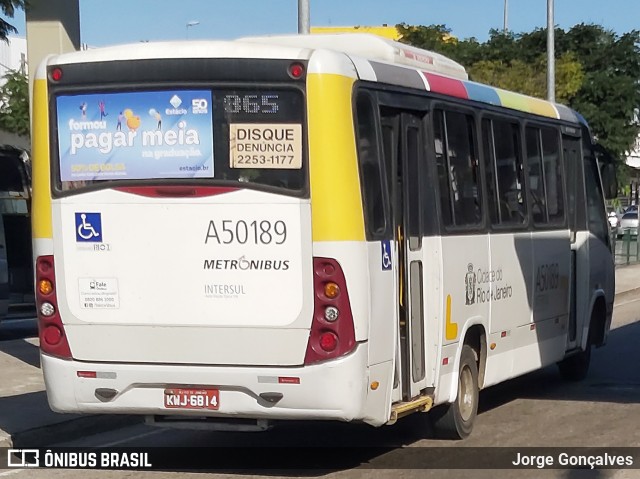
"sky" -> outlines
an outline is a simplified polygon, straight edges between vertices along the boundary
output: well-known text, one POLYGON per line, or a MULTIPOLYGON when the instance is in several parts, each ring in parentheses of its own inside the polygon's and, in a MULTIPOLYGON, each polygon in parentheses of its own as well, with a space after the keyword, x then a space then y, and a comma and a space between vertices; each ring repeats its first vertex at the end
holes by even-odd
MULTIPOLYGON (((229 39, 251 35, 297 33, 297 0, 80 0, 81 42, 94 47, 122 43, 162 40, 203 39, 229 39), (188 22, 200 22, 188 28, 188 22)), ((311 26, 371 26, 404 23, 416 25, 444 24, 459 38, 475 37, 481 41, 486 41, 490 28, 503 29, 505 0, 309 0, 311 7, 311 26)), ((640 28, 640 0, 555 0, 555 24, 566 30, 579 23, 595 23, 621 34, 640 28)), ((528 32, 546 25, 546 0, 508 0, 508 29, 514 32, 528 32)), ((19 12, 14 19, 6 19, 17 27, 21 36, 25 35, 24 12, 19 12)))

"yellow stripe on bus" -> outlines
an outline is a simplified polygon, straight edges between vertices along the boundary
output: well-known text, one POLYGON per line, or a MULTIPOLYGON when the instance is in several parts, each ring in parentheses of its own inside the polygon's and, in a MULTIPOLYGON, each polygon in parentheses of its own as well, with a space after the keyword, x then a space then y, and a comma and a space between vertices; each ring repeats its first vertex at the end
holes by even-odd
POLYGON ((365 238, 363 213, 360 189, 352 108, 352 93, 355 79, 335 74, 309 74, 307 81, 309 136, 309 161, 311 196, 313 241, 363 241, 365 238))
POLYGON ((452 300, 451 295, 447 295, 446 300, 446 311, 445 336, 446 340, 455 340, 458 336, 458 324, 451 321, 451 302, 452 300))
POLYGON ((47 89, 46 80, 34 80, 33 95, 32 162, 33 171, 32 173, 33 183, 32 216, 32 223, 33 237, 37 239, 46 238, 52 238, 52 222, 49 157, 49 138, 47 89))

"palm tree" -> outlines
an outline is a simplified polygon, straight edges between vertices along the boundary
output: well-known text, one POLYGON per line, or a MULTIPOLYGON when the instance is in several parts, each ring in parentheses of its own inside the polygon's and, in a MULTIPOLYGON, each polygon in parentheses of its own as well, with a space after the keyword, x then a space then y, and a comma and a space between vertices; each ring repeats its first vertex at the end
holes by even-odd
MULTIPOLYGON (((16 9, 24 9, 27 0, 0 0, 0 9, 4 17, 13 18, 16 9)), ((9 34, 13 33, 17 33, 17 29, 12 25, 5 21, 4 18, 0 18, 0 40, 4 40, 6 42, 9 34)))

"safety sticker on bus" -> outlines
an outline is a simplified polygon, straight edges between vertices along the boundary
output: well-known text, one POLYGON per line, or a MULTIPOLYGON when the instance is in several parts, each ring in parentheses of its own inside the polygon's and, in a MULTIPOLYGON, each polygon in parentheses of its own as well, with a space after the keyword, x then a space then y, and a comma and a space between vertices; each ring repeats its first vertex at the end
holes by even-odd
POLYGON ((119 298, 118 283, 116 278, 79 278, 79 293, 80 305, 82 309, 116 309, 120 307, 119 298))
POLYGON ((383 271, 387 271, 392 269, 391 250, 391 244, 390 240, 382 240, 381 245, 381 266, 383 271))

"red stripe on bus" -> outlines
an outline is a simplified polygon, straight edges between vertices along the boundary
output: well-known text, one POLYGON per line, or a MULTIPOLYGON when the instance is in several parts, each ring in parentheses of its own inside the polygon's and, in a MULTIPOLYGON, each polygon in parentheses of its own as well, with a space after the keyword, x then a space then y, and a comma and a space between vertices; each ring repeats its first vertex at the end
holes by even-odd
POLYGON ((207 187, 195 186, 191 187, 179 186, 143 186, 139 187, 119 187, 114 189, 119 191, 147 197, 206 197, 219 195, 239 190, 241 188, 231 187, 207 187))
POLYGON ((422 72, 425 76, 428 82, 430 89, 430 91, 464 99, 468 99, 468 93, 462 81, 441 76, 425 72, 422 72))
POLYGON ((298 377, 278 377, 278 382, 281 384, 300 384, 300 378, 298 377))

